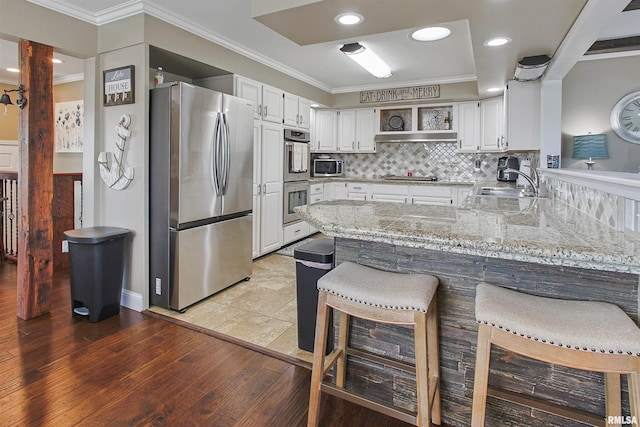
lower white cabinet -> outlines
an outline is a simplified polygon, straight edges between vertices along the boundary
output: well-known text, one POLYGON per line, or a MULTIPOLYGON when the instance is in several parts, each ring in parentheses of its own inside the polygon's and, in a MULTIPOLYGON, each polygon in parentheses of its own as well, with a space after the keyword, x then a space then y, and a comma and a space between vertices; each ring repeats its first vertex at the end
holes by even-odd
POLYGON ((336 200, 345 199, 403 203, 451 206, 459 206, 471 192, 473 187, 469 185, 414 185, 371 183, 355 181, 351 182, 329 182, 324 184, 323 200, 336 200))
POLYGON ((356 200, 361 200, 363 201, 370 200, 369 189, 369 184, 365 183, 353 182, 348 182, 346 190, 347 192, 346 197, 347 199, 356 200))
POLYGON ((453 205, 453 190, 452 186, 443 186, 440 185, 436 186, 412 186, 411 191, 411 204, 419 204, 440 205, 449 206, 453 205))
POLYGON ((283 227, 283 237, 284 239, 283 244, 287 244, 305 237, 310 234, 310 226, 307 222, 303 221, 299 221, 292 224, 289 224, 283 227))
POLYGON ((376 201, 403 203, 407 203, 409 199, 409 186, 405 185, 383 184, 371 184, 371 200, 376 201))

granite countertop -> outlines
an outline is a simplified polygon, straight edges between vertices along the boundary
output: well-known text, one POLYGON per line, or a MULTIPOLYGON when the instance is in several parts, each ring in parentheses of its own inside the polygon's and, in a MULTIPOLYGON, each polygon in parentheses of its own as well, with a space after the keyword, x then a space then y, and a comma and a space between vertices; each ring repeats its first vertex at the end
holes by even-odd
POLYGON ((640 237, 619 232, 589 217, 564 203, 544 198, 507 198, 470 196, 462 207, 438 206, 346 200, 328 201, 295 208, 302 218, 329 236, 339 237, 394 244, 409 247, 420 248, 558 266, 567 266, 590 269, 640 274, 640 237))
POLYGON ((396 178, 390 179, 381 175, 381 177, 370 177, 366 178, 354 177, 314 177, 310 178, 310 183, 341 182, 356 182, 367 183, 408 185, 406 184, 417 185, 428 185, 432 186, 436 185, 456 185, 473 186, 476 182, 464 181, 438 180, 439 181, 423 181, 418 179, 418 177, 408 177, 405 179, 396 178))

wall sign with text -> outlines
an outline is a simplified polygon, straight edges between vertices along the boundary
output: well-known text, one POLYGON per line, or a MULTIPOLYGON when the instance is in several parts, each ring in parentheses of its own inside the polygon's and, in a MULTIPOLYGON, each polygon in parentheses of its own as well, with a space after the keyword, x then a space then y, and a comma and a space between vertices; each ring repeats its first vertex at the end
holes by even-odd
POLYGON ((110 106, 128 104, 134 103, 135 83, 135 67, 131 64, 130 66, 122 67, 104 71, 104 91, 103 98, 104 106, 110 106))
POLYGON ((389 102, 411 100, 416 100, 438 98, 440 97, 440 85, 425 85, 421 86, 407 87, 399 88, 363 91, 360 92, 360 103, 372 103, 389 102))

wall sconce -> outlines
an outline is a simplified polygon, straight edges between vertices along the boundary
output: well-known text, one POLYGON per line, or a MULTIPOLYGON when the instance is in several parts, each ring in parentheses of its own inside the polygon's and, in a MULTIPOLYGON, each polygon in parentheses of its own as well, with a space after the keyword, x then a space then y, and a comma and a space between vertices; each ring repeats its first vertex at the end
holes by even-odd
POLYGON ((391 71, 387 64, 370 49, 368 49, 356 42, 343 45, 339 50, 342 52, 371 74, 378 78, 387 78, 392 75, 391 71))
POLYGON ((4 90, 4 92, 0 98, 0 104, 4 104, 4 115, 7 115, 7 105, 13 105, 13 104, 8 94, 10 92, 18 92, 18 96, 16 102, 16 103, 21 110, 27 102, 26 98, 24 98, 23 93, 24 93, 24 89, 23 85, 19 85, 17 89, 9 90, 4 90))
POLYGON ((592 170, 595 163, 592 159, 595 158, 608 158, 607 139, 605 134, 590 134, 586 135, 574 136, 573 143, 574 144, 572 157, 580 159, 589 159, 586 162, 588 170, 592 170))

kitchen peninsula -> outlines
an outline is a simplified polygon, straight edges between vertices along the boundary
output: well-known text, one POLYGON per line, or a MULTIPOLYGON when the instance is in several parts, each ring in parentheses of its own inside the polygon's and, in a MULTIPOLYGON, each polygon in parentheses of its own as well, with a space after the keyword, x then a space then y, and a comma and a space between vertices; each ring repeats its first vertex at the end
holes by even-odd
MULTIPOLYGON (((561 202, 543 198, 507 198, 470 196, 462 206, 425 206, 344 200, 318 203, 296 209, 303 218, 324 233, 335 238, 335 263, 350 261, 391 271, 433 274, 439 278, 438 301, 443 424, 454 426, 466 426, 470 423, 477 331, 474 312, 475 288, 478 282, 485 281, 543 296, 612 302, 620 307, 638 323, 638 290, 640 270, 640 240, 637 235, 620 233, 561 202)), ((494 349, 490 384, 596 414, 605 418, 603 375, 535 362, 500 349, 494 349)), ((376 366, 363 366, 354 361, 351 365, 350 387, 408 410, 415 410, 415 391, 411 378, 399 371, 379 371, 376 366)), ((412 362, 411 332, 405 328, 355 320, 352 329, 352 346, 412 362)), ((552 426, 567 426, 567 420, 490 397, 487 409, 487 425, 552 426)), ((624 412, 629 409, 624 395, 624 412)))

